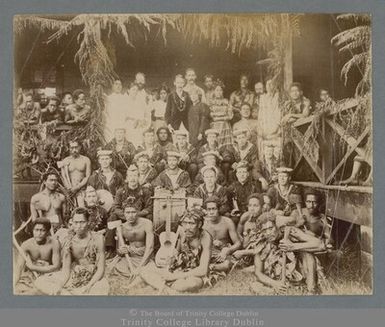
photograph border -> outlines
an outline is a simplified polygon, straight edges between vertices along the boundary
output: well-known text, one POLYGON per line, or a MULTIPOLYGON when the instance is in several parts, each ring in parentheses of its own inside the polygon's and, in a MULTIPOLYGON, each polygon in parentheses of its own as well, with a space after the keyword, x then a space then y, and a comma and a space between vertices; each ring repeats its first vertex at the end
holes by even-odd
MULTIPOLYGON (((232 296, 194 296, 190 297, 128 296, 88 297, 86 301, 81 297, 46 297, 16 296, 12 295, 12 243, 11 239, 12 205, 12 157, 4 154, 12 153, 12 111, 7 109, 12 107, 13 67, 13 42, 12 25, 13 15, 30 13, 59 14, 80 12, 84 13, 155 12, 169 13, 186 12, 293 12, 316 13, 361 12, 371 13, 373 21, 373 108, 374 124, 373 128, 375 153, 374 154, 374 167, 385 167, 385 156, 380 144, 385 137, 385 129, 381 128, 385 122, 385 113, 380 109, 385 99, 385 65, 380 65, 385 59, 385 43, 383 37, 385 33, 385 4, 381 1, 369 0, 365 2, 342 0, 335 2, 330 0, 322 1, 273 1, 213 1, 205 2, 200 0, 192 1, 125 1, 110 1, 105 5, 89 0, 79 3, 57 0, 54 6, 48 1, 26 1, 20 0, 1 7, 1 49, 2 71, 1 78, 2 108, 0 112, 0 138, 2 142, 3 152, 0 158, 1 175, 0 184, 0 198, 1 215, 0 224, 1 238, 0 257, 2 261, 0 265, 0 307, 7 308, 74 308, 113 308, 139 306, 146 308, 160 307, 167 308, 176 308, 180 306, 194 308, 221 308, 234 306, 232 296)), ((385 239, 377 235, 385 235, 385 224, 382 224, 378 214, 385 211, 383 198, 385 186, 385 171, 374 168, 373 224, 374 236, 374 271, 373 296, 319 296, 315 297, 293 296, 282 297, 262 296, 237 296, 237 306, 245 308, 361 308, 371 308, 385 306, 385 261, 382 249, 385 249, 385 239)))

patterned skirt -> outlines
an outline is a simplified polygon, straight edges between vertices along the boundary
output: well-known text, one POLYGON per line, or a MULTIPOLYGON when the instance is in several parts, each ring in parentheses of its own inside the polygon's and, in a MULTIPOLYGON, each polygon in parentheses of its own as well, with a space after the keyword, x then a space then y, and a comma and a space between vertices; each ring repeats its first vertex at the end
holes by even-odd
POLYGON ((219 148, 224 145, 232 145, 233 143, 233 134, 231 126, 229 122, 227 121, 217 121, 211 123, 211 128, 216 130, 219 132, 218 139, 218 148, 219 148))

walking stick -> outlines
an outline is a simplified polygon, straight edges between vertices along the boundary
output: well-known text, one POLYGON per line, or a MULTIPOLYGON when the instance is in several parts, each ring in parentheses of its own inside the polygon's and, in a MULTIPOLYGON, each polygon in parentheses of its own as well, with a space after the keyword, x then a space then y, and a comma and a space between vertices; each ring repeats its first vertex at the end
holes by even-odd
MULTIPOLYGON (((18 251, 21 257, 27 262, 29 260, 27 256, 24 251, 18 243, 15 237, 15 233, 13 236, 13 244, 18 251)), ((32 270, 31 271, 36 279, 38 276, 37 272, 32 270)))
MULTIPOLYGON (((282 263, 281 280, 284 284, 286 281, 286 262, 287 260, 286 251, 283 251, 282 263)), ((290 232, 290 228, 287 226, 285 226, 284 229, 284 235, 283 240, 287 240, 289 236, 290 232)))

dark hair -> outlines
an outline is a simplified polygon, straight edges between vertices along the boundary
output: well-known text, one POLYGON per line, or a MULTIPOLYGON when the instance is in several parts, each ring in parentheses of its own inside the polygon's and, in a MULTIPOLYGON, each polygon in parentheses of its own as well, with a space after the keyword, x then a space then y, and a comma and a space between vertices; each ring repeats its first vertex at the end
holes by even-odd
POLYGON ((247 102, 242 102, 240 106, 240 108, 241 108, 246 105, 247 107, 248 105, 249 109, 251 109, 251 105, 247 102))
POLYGON ((207 204, 210 203, 215 203, 217 207, 218 208, 219 208, 220 202, 219 198, 217 196, 213 195, 214 196, 210 196, 206 198, 203 204, 203 208, 207 209, 207 204))
POLYGON ((189 67, 185 70, 185 74, 186 74, 190 71, 193 71, 196 75, 195 69, 194 69, 190 67, 189 67))
POLYGON ((181 78, 181 79, 185 80, 185 79, 182 74, 179 74, 175 75, 174 81, 176 81, 177 78, 181 78))
POLYGON ((40 218, 36 218, 32 223, 32 230, 34 229, 36 225, 43 225, 45 229, 47 232, 50 231, 51 227, 51 223, 49 219, 45 218, 38 217, 40 218))
POLYGON ((76 100, 78 99, 81 94, 84 94, 85 96, 85 92, 81 89, 78 89, 74 91, 73 94, 73 99, 76 100))
POLYGON ((71 217, 72 219, 75 215, 76 214, 80 214, 84 216, 87 222, 88 221, 89 221, 90 214, 88 210, 86 208, 80 207, 75 208, 72 212, 71 217))
POLYGON ((214 88, 218 87, 218 86, 222 88, 223 91, 225 88, 225 86, 222 80, 218 79, 214 82, 214 88))
POLYGON ((206 74, 203 79, 204 81, 208 78, 212 79, 213 80, 214 80, 214 76, 211 74, 206 74))
POLYGON ((199 230, 202 230, 203 225, 204 221, 204 213, 201 209, 197 208, 193 208, 195 209, 188 210, 181 216, 178 222, 180 224, 187 218, 191 218, 198 224, 199 228, 199 230))
MULTIPOLYGON (((247 203, 250 203, 248 202, 252 199, 258 199, 260 203, 260 205, 263 205, 264 203, 263 195, 255 193, 254 193, 250 195, 249 195, 247 199, 247 203)), ((263 194, 266 195, 268 194, 263 194)))
POLYGON ((305 202, 308 195, 314 195, 317 199, 318 202, 321 202, 322 198, 322 193, 317 190, 313 188, 307 188, 304 192, 304 196, 305 202))
POLYGON ((60 103, 60 99, 56 96, 50 96, 48 99, 48 101, 55 101, 57 105, 60 103))
POLYGON ((168 138, 167 140, 171 142, 172 141, 172 137, 171 133, 167 127, 162 127, 164 126, 160 127, 159 127, 156 132, 156 134, 159 140, 159 135, 161 130, 165 130, 167 132, 168 138))
POLYGON ((57 177, 58 180, 59 178, 59 177, 58 173, 54 170, 50 169, 52 170, 48 170, 47 172, 43 173, 41 177, 41 181, 44 182, 47 180, 50 175, 53 175, 57 177))
POLYGON ((297 87, 300 91, 302 91, 302 87, 301 83, 296 82, 292 82, 294 83, 291 83, 290 88, 291 90, 293 87, 297 87))
POLYGON ((164 83, 160 86, 159 90, 159 94, 161 91, 166 91, 167 95, 169 93, 169 89, 167 85, 164 83))

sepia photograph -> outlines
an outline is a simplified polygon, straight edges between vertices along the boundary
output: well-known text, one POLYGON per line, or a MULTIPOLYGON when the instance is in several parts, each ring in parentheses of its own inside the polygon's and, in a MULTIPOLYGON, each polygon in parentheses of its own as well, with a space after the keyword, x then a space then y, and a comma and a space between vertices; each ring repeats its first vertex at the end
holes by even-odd
POLYGON ((13 104, 13 229, 13 295, 92 296, 147 296, 160 295, 248 296, 373 295, 373 216, 372 38, 371 15, 364 13, 311 14, 307 13, 81 14, 17 15, 13 18, 14 57, 13 104))

